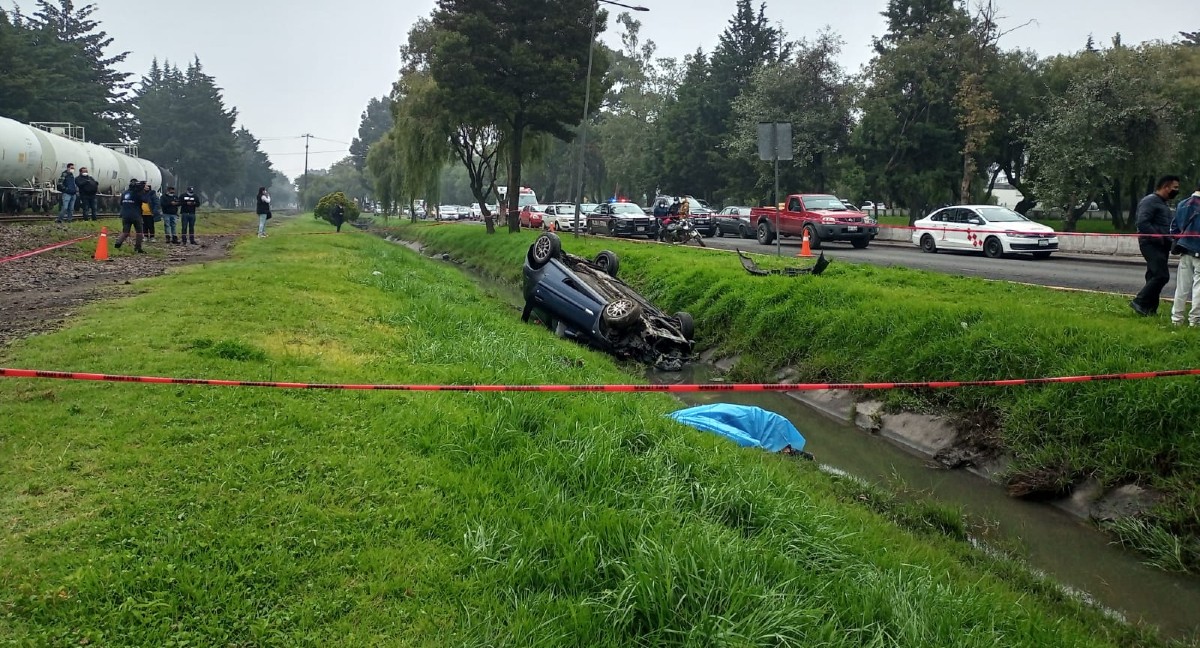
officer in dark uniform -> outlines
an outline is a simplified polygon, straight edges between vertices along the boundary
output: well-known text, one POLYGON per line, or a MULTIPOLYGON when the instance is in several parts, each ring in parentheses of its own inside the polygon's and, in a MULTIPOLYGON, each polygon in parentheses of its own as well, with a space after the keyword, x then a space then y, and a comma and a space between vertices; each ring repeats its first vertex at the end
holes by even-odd
POLYGON ((144 253, 142 245, 143 240, 142 193, 143 184, 138 180, 132 180, 127 189, 121 196, 120 203, 120 211, 122 222, 122 233, 114 245, 118 250, 128 238, 131 228, 136 232, 135 243, 135 253, 144 253))

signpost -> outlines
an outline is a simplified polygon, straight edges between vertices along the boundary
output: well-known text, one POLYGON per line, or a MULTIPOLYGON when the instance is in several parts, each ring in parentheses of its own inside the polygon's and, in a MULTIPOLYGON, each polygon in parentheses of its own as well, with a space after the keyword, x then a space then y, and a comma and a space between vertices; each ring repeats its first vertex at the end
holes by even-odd
POLYGON ((774 161, 775 184, 774 182, 775 236, 777 247, 777 255, 782 256, 781 247, 779 193, 779 161, 789 161, 793 159, 792 135, 792 124, 788 122, 759 122, 758 127, 758 140, 759 156, 762 161, 774 161))

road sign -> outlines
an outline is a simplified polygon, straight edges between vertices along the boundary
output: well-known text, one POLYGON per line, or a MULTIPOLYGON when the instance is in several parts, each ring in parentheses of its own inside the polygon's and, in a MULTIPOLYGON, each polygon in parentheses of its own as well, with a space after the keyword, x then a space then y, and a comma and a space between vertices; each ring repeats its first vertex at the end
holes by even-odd
POLYGON ((759 122, 758 127, 758 145, 760 159, 764 161, 789 161, 793 159, 792 133, 792 124, 788 122, 759 122))

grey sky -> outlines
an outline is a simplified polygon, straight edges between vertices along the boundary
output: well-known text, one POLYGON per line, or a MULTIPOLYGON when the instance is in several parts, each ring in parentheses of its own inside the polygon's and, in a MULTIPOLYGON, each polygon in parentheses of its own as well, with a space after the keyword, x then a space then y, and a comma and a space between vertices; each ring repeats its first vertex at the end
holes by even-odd
MULTIPOLYGON (((131 52, 124 70, 143 75, 154 57, 184 64, 196 54, 224 90, 228 103, 239 107, 241 122, 262 140, 276 167, 293 178, 304 170, 303 139, 288 139, 307 132, 324 139, 350 142, 356 133, 361 112, 370 98, 387 93, 398 72, 398 49, 413 22, 433 9, 435 0, 289 0, 206 0, 202 3, 167 0, 148 4, 139 0, 91 0, 98 4, 97 16, 115 41, 114 48, 131 52)), ((1005 37, 1004 45, 1032 49, 1043 55, 1080 50, 1091 32, 1102 45, 1118 30, 1126 43, 1173 38, 1180 29, 1200 29, 1200 1, 1179 0, 1000 0, 1001 13, 1010 27, 1032 19, 1037 22, 1005 37)), ((781 21, 791 38, 809 37, 828 25, 844 39, 843 65, 854 72, 871 58, 871 38, 881 33, 885 24, 880 14, 887 0, 853 0, 827 1, 770 0, 766 10, 771 21, 781 21)), ((700 48, 711 51, 734 10, 736 0, 637 0, 653 10, 642 14, 643 36, 656 42, 661 56, 683 56, 700 48)), ((326 167, 346 154, 346 145, 322 141, 313 141, 310 168, 326 167)), ((611 45, 619 44, 613 24, 606 38, 611 45)))

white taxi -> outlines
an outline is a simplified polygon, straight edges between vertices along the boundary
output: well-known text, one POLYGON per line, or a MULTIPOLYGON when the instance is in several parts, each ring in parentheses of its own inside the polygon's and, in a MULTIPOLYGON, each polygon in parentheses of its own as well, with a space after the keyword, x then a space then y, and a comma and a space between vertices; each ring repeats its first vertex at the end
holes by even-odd
POLYGON ((1004 207, 989 205, 963 205, 940 209, 914 223, 912 242, 926 252, 933 253, 943 250, 982 252, 988 258, 997 258, 1007 254, 1030 254, 1039 259, 1049 258, 1059 247, 1057 233, 1051 228, 1028 219, 1020 214, 1004 207))

